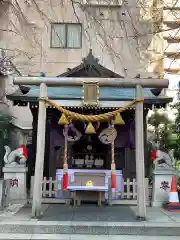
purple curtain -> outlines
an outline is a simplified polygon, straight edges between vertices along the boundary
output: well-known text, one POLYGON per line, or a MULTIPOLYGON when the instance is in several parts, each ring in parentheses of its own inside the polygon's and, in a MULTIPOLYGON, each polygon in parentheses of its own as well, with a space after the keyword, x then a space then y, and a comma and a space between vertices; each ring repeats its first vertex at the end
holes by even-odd
POLYGON ((118 148, 133 148, 135 147, 134 140, 135 133, 134 126, 133 122, 120 126, 122 125, 119 126, 117 124, 115 127, 117 131, 117 138, 115 140, 115 147, 118 148))
POLYGON ((62 146, 64 145, 64 138, 63 131, 63 127, 51 127, 50 132, 50 145, 51 147, 62 146))
MULTIPOLYGON (((118 148, 134 148, 135 146, 135 133, 134 122, 134 121, 121 126, 117 125, 115 127, 117 131, 117 137, 115 140, 115 147, 118 148)), ((62 146, 64 145, 64 139, 63 130, 63 126, 55 125, 57 126, 51 126, 50 133, 50 139, 51 147, 62 146)))

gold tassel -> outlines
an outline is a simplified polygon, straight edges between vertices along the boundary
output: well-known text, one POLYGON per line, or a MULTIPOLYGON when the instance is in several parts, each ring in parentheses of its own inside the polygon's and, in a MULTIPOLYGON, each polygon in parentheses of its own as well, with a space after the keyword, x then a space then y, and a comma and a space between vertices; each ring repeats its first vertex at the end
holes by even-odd
POLYGON ((120 114, 121 113, 117 113, 116 117, 115 117, 114 121, 112 121, 113 124, 120 125, 124 125, 125 123, 120 114))
POLYGON ((93 123, 89 122, 85 132, 87 134, 95 134, 96 133, 95 129, 92 124, 93 123))
POLYGON ((65 125, 69 124, 69 123, 64 113, 63 112, 58 122, 58 124, 65 125))

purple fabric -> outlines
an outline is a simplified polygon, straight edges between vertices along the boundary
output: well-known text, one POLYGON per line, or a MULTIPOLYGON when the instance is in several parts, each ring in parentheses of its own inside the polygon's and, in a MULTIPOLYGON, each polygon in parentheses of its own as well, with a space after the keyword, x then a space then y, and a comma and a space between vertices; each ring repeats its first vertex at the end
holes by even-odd
POLYGON ((51 127, 50 132, 50 143, 51 147, 62 146, 64 145, 64 139, 63 130, 62 126, 61 128, 55 128, 51 127))
MULTIPOLYGON (((121 126, 116 125, 115 127, 117 131, 117 136, 115 140, 115 147, 118 148, 134 148, 135 146, 135 134, 134 123, 132 122, 121 126)), ((63 126, 52 126, 50 130, 50 139, 51 147, 62 146, 64 145, 64 139, 63 130, 63 126)))
POLYGON ((133 127, 133 123, 127 123, 127 124, 120 126, 116 125, 115 127, 117 131, 117 136, 115 140, 115 147, 118 148, 134 148, 134 138, 135 132, 133 127))

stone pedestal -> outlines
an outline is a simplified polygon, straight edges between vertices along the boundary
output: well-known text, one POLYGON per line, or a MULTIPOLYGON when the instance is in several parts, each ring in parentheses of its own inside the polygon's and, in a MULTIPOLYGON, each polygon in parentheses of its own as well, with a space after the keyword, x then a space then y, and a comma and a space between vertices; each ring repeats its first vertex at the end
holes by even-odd
POLYGON ((13 166, 9 165, 6 165, 3 169, 4 175, 4 179, 9 179, 10 181, 10 201, 13 202, 22 203, 26 203, 27 201, 27 195, 26 178, 26 174, 28 169, 26 166, 22 165, 13 166))
POLYGON ((4 210, 5 208, 9 206, 9 193, 10 187, 9 180, 0 179, 0 210, 4 210))
POLYGON ((159 170, 154 170, 153 175, 153 184, 152 201, 152 206, 159 207, 161 207, 163 203, 167 203, 169 200, 169 195, 171 184, 173 172, 173 170, 171 169, 164 170, 158 169, 159 170))

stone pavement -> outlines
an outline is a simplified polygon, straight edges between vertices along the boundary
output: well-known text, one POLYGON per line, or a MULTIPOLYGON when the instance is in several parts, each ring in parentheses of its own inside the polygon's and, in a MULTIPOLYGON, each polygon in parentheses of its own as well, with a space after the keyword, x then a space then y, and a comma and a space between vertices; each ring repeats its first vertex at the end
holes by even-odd
POLYGON ((147 221, 141 222, 136 220, 136 206, 106 206, 99 208, 93 205, 84 205, 74 208, 70 206, 58 204, 42 204, 42 210, 43 216, 39 219, 31 219, 31 206, 29 205, 25 206, 14 204, 0 214, 0 239, 11 239, 13 238, 1 238, 5 233, 9 235, 5 237, 9 237, 13 235, 14 239, 57 239, 56 236, 60 239, 69 240, 82 240, 89 240, 93 237, 98 236, 98 240, 100 240, 102 236, 104 240, 117 240, 121 240, 120 236, 127 237, 122 239, 131 240, 133 237, 138 240, 144 239, 151 240, 150 236, 155 236, 157 240, 158 240, 157 236, 164 236, 163 239, 176 240, 176 236, 180 236, 180 212, 171 213, 159 208, 147 208, 147 221), (134 235, 129 237, 125 235, 134 235), (167 239, 166 236, 172 236, 167 239), (24 234, 26 238, 23 238, 24 234), (149 236, 149 238, 145 237, 145 236, 149 236), (144 236, 144 238, 139 237, 144 236))
MULTIPOLYGON (((135 223, 139 223, 136 218, 136 206, 126 206, 122 205, 106 206, 99 208, 94 205, 82 205, 78 207, 74 208, 74 207, 62 204, 42 204, 42 217, 38 220, 43 222, 48 221, 79 221, 84 222, 82 221, 97 222, 110 222, 108 223, 119 222, 123 223, 126 222, 135 223)), ((7 208, 4 212, 0 212, 0 223, 4 222, 13 221, 32 221, 31 216, 31 205, 13 204, 7 208)), ((167 224, 180 223, 180 212, 169 212, 163 209, 155 207, 147 207, 147 220, 143 223, 163 223, 167 224)))

